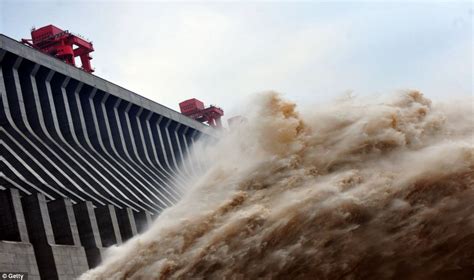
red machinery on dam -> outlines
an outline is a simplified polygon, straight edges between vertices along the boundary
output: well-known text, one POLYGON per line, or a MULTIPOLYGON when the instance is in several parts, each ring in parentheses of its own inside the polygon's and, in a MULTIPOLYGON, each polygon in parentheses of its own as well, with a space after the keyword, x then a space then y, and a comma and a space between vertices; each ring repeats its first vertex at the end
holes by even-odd
MULTIPOLYGON (((48 25, 37 29, 33 28, 31 31, 31 39, 22 39, 21 42, 45 53, 53 56, 73 66, 76 66, 75 57, 80 57, 83 71, 90 73, 94 72, 90 62, 92 58, 89 54, 94 51, 92 42, 86 40, 77 35, 72 34, 67 30, 63 30, 53 25, 48 25)), ((222 108, 212 105, 205 109, 204 103, 196 98, 192 98, 184 101, 179 104, 180 109, 182 114, 202 123, 207 123, 210 127, 222 128, 221 118, 224 114, 222 108)))
POLYGON ((206 123, 212 127, 222 128, 221 118, 224 114, 223 110, 217 106, 211 105, 207 108, 205 108, 204 103, 196 98, 192 98, 179 103, 181 113, 193 119, 203 123, 206 123))
POLYGON ((94 51, 92 42, 90 42, 78 36, 71 33, 67 30, 63 30, 53 25, 48 25, 37 29, 33 28, 31 31, 31 39, 21 39, 23 43, 28 45, 45 53, 56 57, 71 65, 76 66, 75 57, 80 57, 82 65, 82 69, 89 73, 95 72, 94 71, 91 66, 90 60, 93 58, 89 54, 94 51))

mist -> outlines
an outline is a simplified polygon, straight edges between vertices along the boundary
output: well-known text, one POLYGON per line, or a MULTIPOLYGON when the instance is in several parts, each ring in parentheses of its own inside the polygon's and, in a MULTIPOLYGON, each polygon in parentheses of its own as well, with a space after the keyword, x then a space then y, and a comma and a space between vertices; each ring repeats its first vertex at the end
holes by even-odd
POLYGON ((474 118, 470 98, 460 102, 433 102, 418 91, 405 91, 396 95, 386 96, 377 100, 349 97, 313 107, 297 105, 274 92, 262 93, 253 98, 244 114, 247 121, 225 133, 214 143, 200 142, 194 146, 193 157, 208 163, 185 187, 186 193, 178 203, 163 212, 146 232, 133 238, 121 246, 109 248, 106 258, 100 266, 85 273, 80 279, 366 279, 471 279, 474 275, 474 118))

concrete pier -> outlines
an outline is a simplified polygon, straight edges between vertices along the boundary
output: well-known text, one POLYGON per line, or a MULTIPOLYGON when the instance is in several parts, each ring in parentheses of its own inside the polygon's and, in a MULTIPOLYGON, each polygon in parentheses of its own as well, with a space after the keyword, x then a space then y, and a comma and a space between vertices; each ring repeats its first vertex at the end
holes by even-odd
MULTIPOLYGON (((46 200, 43 194, 37 193, 22 198, 29 236, 31 236, 31 242, 33 245, 40 274, 42 279, 74 279, 89 269, 84 249, 80 244, 79 237, 77 231, 74 234, 70 221, 63 217, 62 219, 52 219, 55 222, 56 234, 54 232, 46 200), (56 240, 62 243, 58 244, 56 240)), ((51 208, 54 208, 56 212, 61 205, 67 205, 62 201, 54 201, 51 208)))
POLYGON ((15 189, 7 189, 0 192, 0 271, 6 272, 15 271, 28 273, 30 279, 40 279, 40 276, 33 247, 30 242, 28 234, 19 191, 15 189))
POLYGON ((4 240, 24 242, 29 242, 29 238, 27 232, 26 224, 22 207, 20 197, 19 191, 16 189, 7 189, 4 191, 0 191, 0 240, 4 240))
POLYGON ((125 241, 137 234, 137 230, 133 212, 130 208, 124 208, 126 209, 121 209, 116 211, 117 215, 118 223, 123 242, 124 241, 125 241))
POLYGON ((80 237, 81 243, 85 249, 87 259, 89 267, 92 268, 96 266, 101 262, 104 250, 99 230, 95 213, 91 202, 87 201, 88 202, 82 202, 74 206, 74 212, 77 219, 78 232, 80 237))
POLYGON ((115 209, 115 207, 111 205, 100 207, 95 210, 100 234, 102 243, 104 247, 108 247, 117 244, 122 244, 122 239, 115 209))
POLYGON ((134 214, 137 231, 140 233, 145 231, 152 223, 152 217, 150 213, 144 211, 142 212, 135 212, 134 214))

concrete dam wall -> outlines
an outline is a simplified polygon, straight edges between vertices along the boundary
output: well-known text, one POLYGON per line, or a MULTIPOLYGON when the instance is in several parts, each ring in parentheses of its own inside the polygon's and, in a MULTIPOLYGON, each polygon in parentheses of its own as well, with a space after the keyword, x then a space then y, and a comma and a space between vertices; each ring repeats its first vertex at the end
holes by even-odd
POLYGON ((24 45, 0 34, 0 262, 0 271, 23 272, 29 273, 29 279, 71 279, 99 263, 105 247, 125 241, 150 224, 154 216, 178 200, 182 192, 180 185, 188 176, 200 170, 186 157, 193 143, 200 137, 209 137, 213 132, 206 126, 170 109, 24 45))

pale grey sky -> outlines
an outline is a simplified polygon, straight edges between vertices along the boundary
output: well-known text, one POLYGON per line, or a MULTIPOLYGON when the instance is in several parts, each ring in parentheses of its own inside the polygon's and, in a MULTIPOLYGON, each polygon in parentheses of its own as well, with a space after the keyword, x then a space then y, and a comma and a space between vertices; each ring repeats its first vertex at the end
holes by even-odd
POLYGON ((238 106, 250 94, 271 89, 284 93, 287 98, 306 104, 328 100, 350 90, 359 95, 389 94, 399 89, 414 88, 420 90, 433 99, 450 98, 473 95, 473 8, 471 2, 314 2, 223 2, 219 3, 132 1, 11 1, 0 0, 0 32, 16 39, 29 37, 30 27, 52 24, 91 39, 94 43, 93 64, 96 70, 95 74, 176 110, 180 101, 194 96, 206 103, 220 105, 230 115, 238 112, 238 106))

